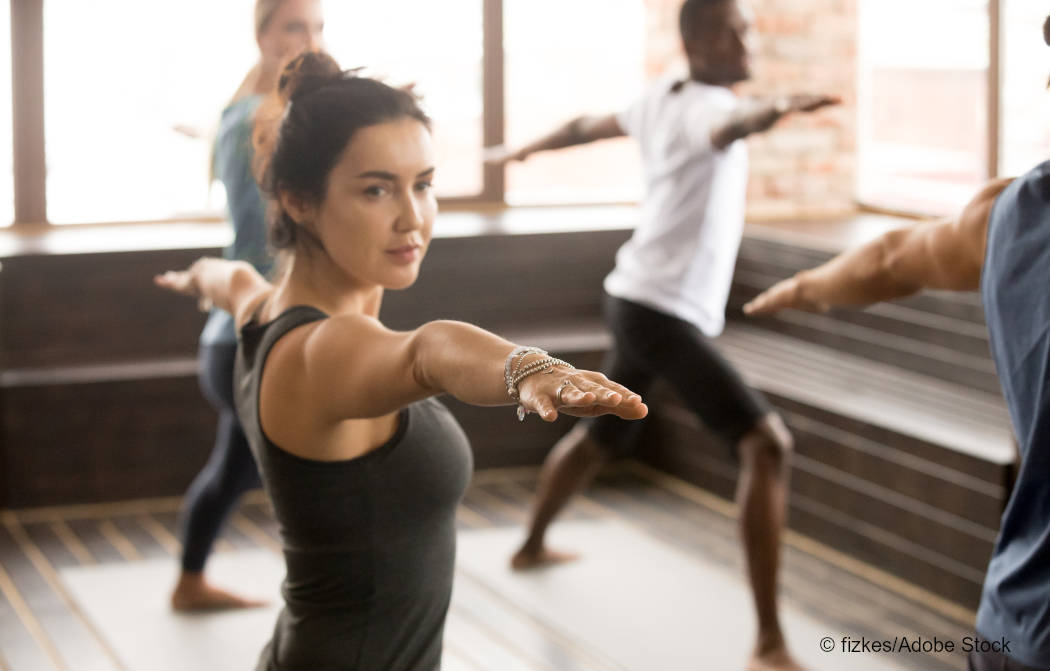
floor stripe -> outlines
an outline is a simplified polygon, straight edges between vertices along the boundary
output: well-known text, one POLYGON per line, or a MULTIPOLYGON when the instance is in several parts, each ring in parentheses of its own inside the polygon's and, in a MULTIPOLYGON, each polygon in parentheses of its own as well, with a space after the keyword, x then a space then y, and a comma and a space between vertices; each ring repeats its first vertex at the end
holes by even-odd
POLYGON ((176 537, 172 534, 158 521, 148 514, 142 514, 135 518, 139 525, 149 533, 171 556, 176 557, 181 556, 182 549, 182 545, 176 537))
MULTIPOLYGON (((106 503, 86 504, 19 509, 9 511, 22 523, 49 522, 57 520, 91 519, 126 516, 147 513, 175 512, 181 509, 183 497, 159 497, 106 503)), ((268 503, 268 498, 262 489, 248 491, 240 500, 245 504, 259 504, 268 503)))
POLYGON ((55 520, 49 523, 50 528, 66 547, 81 564, 93 564, 97 563, 95 558, 88 549, 80 540, 64 520, 55 520))
POLYGON ((457 567, 456 573, 457 579, 467 579, 479 589, 489 594, 493 599, 509 606, 512 612, 533 623, 548 637, 558 642, 568 651, 578 658, 600 670, 613 670, 617 668, 615 664, 605 660, 598 652, 591 651, 583 647, 576 641, 550 626, 545 622, 527 611, 521 609, 504 595, 490 587, 485 582, 462 569, 457 567))
MULTIPOLYGON (((460 665, 468 667, 477 671, 487 671, 484 667, 480 666, 467 654, 453 642, 446 639, 443 643, 443 647, 445 651, 445 655, 449 655, 460 665)), ((443 663, 443 666, 447 665, 443 663)))
MULTIPOLYGON (((610 508, 594 500, 583 493, 572 498, 568 506, 581 508, 593 515, 600 517, 619 517, 620 515, 610 508)), ((536 495, 533 491, 514 481, 509 481, 503 484, 506 488, 511 490, 515 493, 516 497, 523 501, 526 505, 530 505, 536 495)))
POLYGON ((112 521, 107 519, 99 522, 98 528, 101 533, 122 556, 125 560, 130 561, 141 559, 141 554, 134 545, 123 535, 112 521))
POLYGON ((462 523, 471 528, 487 528, 492 526, 491 522, 486 518, 480 514, 463 505, 458 505, 456 512, 457 520, 462 523))
POLYGON ((512 505, 499 497, 484 490, 479 487, 474 487, 470 492, 469 497, 474 501, 489 509, 504 515, 513 521, 520 523, 524 523, 528 516, 526 511, 519 507, 512 505))
POLYGON ((37 570, 51 588, 59 597, 69 611, 75 618, 81 622, 103 652, 117 669, 125 670, 118 657, 92 623, 85 615, 66 590, 54 568, 40 549, 35 544, 15 517, 8 510, 2 513, 4 525, 37 570))
POLYGON ((283 551, 280 543, 274 539, 248 518, 240 513, 236 513, 231 518, 231 524, 242 533, 247 536, 263 548, 269 549, 279 554, 283 551))
POLYGON ((532 479, 536 479, 541 468, 534 466, 521 466, 515 467, 487 469, 475 472, 471 481, 471 485, 476 486, 480 486, 496 482, 503 482, 508 479, 519 479, 523 478, 532 479))
POLYGON ((489 640, 504 648, 525 665, 537 671, 556 671, 537 657, 529 651, 523 649, 486 623, 473 616, 466 608, 456 608, 455 612, 458 617, 472 625, 486 635, 489 640))
MULTIPOLYGON (((914 584, 789 529, 783 531, 784 544, 822 560, 889 591, 921 604, 964 626, 972 626, 976 618, 976 612, 942 597, 914 584)), ((719 498, 679 478, 641 463, 632 462, 631 470, 658 486, 675 492, 686 498, 731 518, 736 518, 738 509, 736 505, 719 498)))
POLYGON ((64 671, 68 671, 68 668, 40 624, 31 611, 6 570, 0 564, 0 589, 20 620, 37 644, 51 660, 57 669, 64 671))
POLYGON ((214 543, 214 547, 216 551, 221 552, 231 552, 236 550, 236 546, 229 541, 223 538, 217 538, 214 543))

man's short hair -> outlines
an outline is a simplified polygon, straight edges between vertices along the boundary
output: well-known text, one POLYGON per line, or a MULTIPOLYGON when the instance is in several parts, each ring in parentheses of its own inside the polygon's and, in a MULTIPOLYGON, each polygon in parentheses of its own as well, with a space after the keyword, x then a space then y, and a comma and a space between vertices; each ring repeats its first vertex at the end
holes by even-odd
POLYGON ((688 41, 695 37, 694 32, 696 26, 697 18, 701 10, 730 0, 685 0, 681 7, 679 15, 679 27, 681 36, 684 41, 688 41))

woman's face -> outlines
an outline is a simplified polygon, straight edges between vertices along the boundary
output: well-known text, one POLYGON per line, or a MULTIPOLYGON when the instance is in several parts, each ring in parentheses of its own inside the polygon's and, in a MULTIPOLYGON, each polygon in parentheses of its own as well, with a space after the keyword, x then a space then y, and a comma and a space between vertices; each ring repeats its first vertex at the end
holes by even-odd
POLYGON ((434 159, 430 131, 418 120, 406 118, 363 128, 356 132, 329 175, 325 198, 316 212, 315 229, 328 254, 339 267, 359 284, 394 289, 406 288, 414 282, 429 244, 438 206, 431 185, 434 175, 434 159))
POLYGON ((257 40, 263 60, 276 68, 282 65, 304 51, 319 49, 323 48, 323 38, 324 18, 320 0, 283 0, 278 7, 262 32, 257 35, 257 40))

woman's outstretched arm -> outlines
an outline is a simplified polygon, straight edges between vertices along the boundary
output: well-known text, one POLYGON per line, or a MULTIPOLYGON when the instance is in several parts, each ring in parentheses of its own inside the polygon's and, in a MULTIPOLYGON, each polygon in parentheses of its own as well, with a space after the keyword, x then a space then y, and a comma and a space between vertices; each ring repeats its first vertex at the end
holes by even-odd
MULTIPOLYGON (((199 298, 204 306, 213 305, 222 309, 237 317, 257 296, 273 287, 249 263, 242 261, 231 261, 214 258, 201 258, 184 271, 168 271, 154 277, 154 283, 158 286, 181 294, 199 298)), ((238 318, 238 324, 244 321, 238 318)))
MULTIPOLYGON (((611 413, 627 419, 641 419, 648 412, 639 395, 593 371, 577 370, 557 363, 525 377, 517 384, 518 402, 509 395, 505 378, 506 362, 516 345, 474 325, 455 321, 434 321, 408 332, 391 331, 371 317, 355 314, 330 318, 303 337, 302 354, 306 368, 314 372, 308 388, 333 416, 346 418, 378 416, 428 396, 447 393, 466 403, 483 406, 508 405, 519 402, 527 411, 538 413, 544 420, 553 421, 560 412, 581 417, 611 413)), ((514 358, 512 367, 522 370, 550 358, 538 352, 514 358)))
MULTIPOLYGON (((594 416, 609 413, 628 419, 641 419, 648 411, 638 395, 596 372, 579 370, 551 362, 544 354, 530 353, 514 358, 513 368, 525 373, 531 364, 544 366, 515 384, 518 399, 511 398, 505 378, 506 361, 516 345, 476 326, 457 321, 434 321, 408 332, 392 331, 370 316, 346 313, 300 328, 281 339, 269 358, 266 373, 271 382, 295 394, 307 394, 323 414, 334 420, 381 416, 422 398, 446 392, 473 405, 509 405, 516 402, 550 422, 561 412, 578 416, 594 416)), ((234 314, 239 325, 272 287, 248 263, 203 258, 184 271, 169 271, 154 278, 156 285, 186 295, 205 299, 234 314)))

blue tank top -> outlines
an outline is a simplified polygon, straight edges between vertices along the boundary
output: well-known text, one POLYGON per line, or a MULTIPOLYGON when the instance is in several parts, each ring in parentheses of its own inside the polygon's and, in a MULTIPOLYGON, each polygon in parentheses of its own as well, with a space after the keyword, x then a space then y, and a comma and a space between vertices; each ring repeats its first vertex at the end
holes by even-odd
MULTIPOLYGON (((228 213, 234 229, 234 240, 224 251, 224 258, 247 261, 266 277, 272 269, 273 260, 268 251, 266 238, 265 201, 254 178, 251 167, 253 157, 252 136, 255 114, 263 98, 260 94, 240 99, 228 106, 223 112, 215 142, 213 162, 214 172, 225 188, 228 213)), ((211 313, 201 336, 202 345, 236 344, 236 332, 232 317, 224 311, 215 308, 211 313)))
POLYGON ((1009 656, 1025 664, 1050 669, 1050 161, 1046 161, 1012 183, 1001 193, 990 214, 982 290, 991 348, 1021 454, 1021 462, 1015 486, 1002 517, 1000 531, 986 577, 977 619, 978 633, 990 639, 1004 637, 1010 642, 1009 656))

